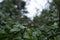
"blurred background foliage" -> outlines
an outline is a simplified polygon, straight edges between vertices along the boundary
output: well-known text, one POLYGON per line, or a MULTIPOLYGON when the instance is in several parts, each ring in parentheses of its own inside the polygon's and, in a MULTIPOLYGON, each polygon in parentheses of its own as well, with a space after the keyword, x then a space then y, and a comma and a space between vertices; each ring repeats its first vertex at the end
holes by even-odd
MULTIPOLYGON (((60 40, 60 29, 59 22, 60 24, 59 20, 60 6, 60 2, 59 4, 60 0, 54 0, 51 2, 47 2, 50 4, 49 9, 43 9, 40 16, 35 16, 33 20, 30 20, 27 16, 23 15, 25 13, 21 12, 22 9, 25 10, 24 5, 25 7, 25 2, 21 0, 4 0, 4 1, 0 3, 0 40, 60 40)), ((24 11, 24 12, 28 13, 25 11, 24 11)))

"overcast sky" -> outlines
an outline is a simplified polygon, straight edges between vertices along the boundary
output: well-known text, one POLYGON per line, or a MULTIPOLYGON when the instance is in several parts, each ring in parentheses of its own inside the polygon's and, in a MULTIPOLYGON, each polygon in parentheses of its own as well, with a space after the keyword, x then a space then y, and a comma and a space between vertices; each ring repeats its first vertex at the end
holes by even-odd
POLYGON ((33 18, 37 13, 37 15, 41 14, 41 12, 45 7, 49 7, 47 5, 48 3, 47 2, 49 1, 45 0, 25 0, 27 4, 26 3, 26 7, 29 13, 26 15, 30 18, 33 19, 33 18), (38 13, 35 11, 38 10, 38 13))

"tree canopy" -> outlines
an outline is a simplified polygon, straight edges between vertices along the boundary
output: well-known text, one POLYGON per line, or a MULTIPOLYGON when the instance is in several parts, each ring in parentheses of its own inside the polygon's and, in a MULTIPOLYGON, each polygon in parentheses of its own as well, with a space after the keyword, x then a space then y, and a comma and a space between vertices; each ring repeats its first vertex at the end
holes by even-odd
POLYGON ((0 40, 60 40, 60 28, 59 23, 60 23, 59 19, 60 9, 60 2, 59 4, 60 0, 54 0, 51 2, 47 2, 50 4, 49 9, 43 9, 41 13, 41 15, 37 16, 35 16, 33 20, 30 20, 27 16, 23 15, 25 13, 23 12, 27 13, 27 11, 22 11, 24 12, 21 11, 22 9, 25 10, 25 4, 27 3, 21 0, 4 0, 4 1, 0 3, 0 40))

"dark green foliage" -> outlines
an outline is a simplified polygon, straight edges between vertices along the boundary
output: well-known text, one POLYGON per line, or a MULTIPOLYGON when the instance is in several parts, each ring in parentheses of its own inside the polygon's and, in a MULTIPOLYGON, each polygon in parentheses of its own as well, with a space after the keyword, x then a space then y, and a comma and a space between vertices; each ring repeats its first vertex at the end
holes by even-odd
MULTIPOLYGON (((58 7, 55 6, 60 4, 56 2, 58 1, 55 2, 54 0, 51 4, 50 2, 50 5, 49 10, 45 9, 43 9, 42 14, 40 16, 36 16, 33 20, 32 22, 27 16, 23 15, 25 13, 21 13, 22 8, 20 8, 21 5, 17 5, 19 4, 22 2, 21 0, 4 0, 4 1, 0 3, 0 40, 60 40, 60 28, 58 27, 59 19, 59 12, 58 7), (19 6, 19 8, 21 9, 18 9, 14 7, 15 5, 19 6), (15 3, 17 2, 17 4, 15 3), (19 1, 19 3, 18 2, 19 1)), ((24 5, 25 7, 25 3, 23 3, 24 5)))

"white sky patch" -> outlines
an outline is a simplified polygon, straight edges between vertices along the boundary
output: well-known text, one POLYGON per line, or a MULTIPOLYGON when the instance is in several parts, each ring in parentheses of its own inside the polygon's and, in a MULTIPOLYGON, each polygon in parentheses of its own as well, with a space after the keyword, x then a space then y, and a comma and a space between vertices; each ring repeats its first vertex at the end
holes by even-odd
POLYGON ((0 0, 0 3, 4 1, 5 0, 0 0))
POLYGON ((26 0, 25 0, 27 4, 26 3, 26 7, 29 13, 27 14, 26 14, 29 18, 33 19, 34 16, 35 18, 36 14, 38 15, 39 14, 41 14, 41 12, 45 7, 46 3, 47 5, 47 0, 28 0, 30 1, 26 0), (38 9, 38 14, 37 11, 36 10, 38 9))

